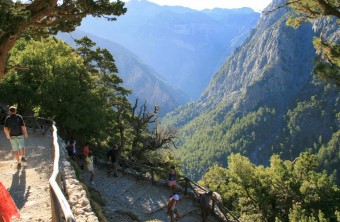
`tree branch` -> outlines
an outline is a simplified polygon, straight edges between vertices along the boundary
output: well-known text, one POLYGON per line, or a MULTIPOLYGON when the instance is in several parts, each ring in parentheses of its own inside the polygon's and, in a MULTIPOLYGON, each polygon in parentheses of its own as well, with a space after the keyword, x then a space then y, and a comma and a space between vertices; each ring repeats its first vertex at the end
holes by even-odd
POLYGON ((26 71, 30 69, 30 67, 26 66, 20 66, 16 65, 18 66, 13 66, 7 69, 9 70, 6 71, 10 72, 14 70, 22 70, 26 71))
POLYGON ((292 4, 298 3, 300 0, 298 0, 291 2, 287 1, 287 2, 279 6, 274 7, 274 9, 266 11, 263 11, 263 14, 266 15, 267 15, 277 10, 292 4))

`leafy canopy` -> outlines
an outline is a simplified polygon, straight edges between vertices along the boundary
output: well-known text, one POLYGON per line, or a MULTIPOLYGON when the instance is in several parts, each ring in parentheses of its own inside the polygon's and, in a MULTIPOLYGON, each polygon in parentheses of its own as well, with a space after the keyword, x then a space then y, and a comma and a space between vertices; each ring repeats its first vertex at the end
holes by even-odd
POLYGON ((57 122, 62 135, 66 137, 81 138, 104 140, 110 135, 102 133, 111 125, 113 121, 111 117, 115 112, 112 108, 115 103, 126 103, 127 107, 129 104, 125 96, 130 92, 118 85, 123 82, 115 73, 116 69, 112 68, 104 73, 101 71, 107 67, 114 67, 114 61, 106 58, 110 57, 105 50, 97 49, 93 55, 104 64, 94 63, 93 70, 88 69, 83 58, 76 53, 72 48, 61 41, 51 38, 41 41, 30 40, 28 41, 21 39, 11 52, 9 64, 14 65, 20 65, 32 67, 31 69, 12 71, 0 82, 0 88, 3 100, 9 104, 17 104, 21 111, 34 110, 37 115, 52 118, 57 122))
POLYGON ((249 159, 239 154, 233 154, 228 157, 228 167, 226 168, 215 166, 210 168, 199 183, 203 186, 216 191, 221 194, 226 205, 233 213, 239 217, 241 221, 336 221, 339 213, 340 204, 338 198, 340 192, 339 188, 334 183, 331 177, 322 172, 318 172, 318 165, 316 156, 306 152, 301 154, 295 161, 284 161, 277 155, 271 156, 270 167, 256 166, 249 161, 249 159))
POLYGON ((105 0, 65 0, 61 1, 55 0, 37 0, 27 1, 21 0, 17 1, 7 0, 1 0, 0 5, 0 80, 11 68, 15 68, 17 67, 6 66, 9 51, 11 50, 17 40, 27 32, 38 38, 48 33, 53 34, 57 33, 58 31, 67 32, 74 31, 76 27, 80 25, 82 19, 89 15, 96 17, 103 17, 110 21, 116 20, 116 16, 122 15, 127 11, 123 2, 119 0, 115 1, 105 0))

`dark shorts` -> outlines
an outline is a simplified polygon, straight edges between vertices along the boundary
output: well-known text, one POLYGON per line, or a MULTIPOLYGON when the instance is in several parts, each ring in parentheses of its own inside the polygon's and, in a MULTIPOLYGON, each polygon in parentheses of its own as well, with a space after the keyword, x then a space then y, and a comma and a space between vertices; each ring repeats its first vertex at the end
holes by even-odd
POLYGON ((174 209, 170 211, 170 214, 171 220, 174 220, 174 216, 177 215, 178 215, 178 211, 177 208, 174 208, 174 209))

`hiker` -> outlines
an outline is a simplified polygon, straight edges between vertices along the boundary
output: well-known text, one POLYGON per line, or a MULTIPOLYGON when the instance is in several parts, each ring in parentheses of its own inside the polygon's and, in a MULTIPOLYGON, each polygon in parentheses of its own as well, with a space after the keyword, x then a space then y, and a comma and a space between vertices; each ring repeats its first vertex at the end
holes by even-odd
POLYGON ((172 196, 174 194, 177 183, 177 175, 176 171, 175 166, 171 166, 170 169, 168 176, 168 180, 169 180, 168 184, 170 188, 170 196, 172 196))
POLYGON ((81 169, 84 170, 84 161, 86 164, 86 159, 90 151, 89 146, 90 148, 90 144, 87 142, 83 148, 83 155, 84 155, 81 161, 81 169))
POLYGON ((75 151, 74 146, 74 141, 72 141, 74 140, 70 141, 68 145, 66 147, 67 152, 69 156, 72 160, 75 160, 75 154, 74 149, 75 151))
POLYGON ((201 210, 202 222, 206 222, 207 220, 208 215, 210 214, 211 208, 210 203, 213 193, 214 192, 210 191, 202 194, 200 200, 201 210))
POLYGON ((180 215, 179 215, 177 207, 179 199, 179 195, 178 194, 174 194, 169 200, 167 207, 167 215, 170 215, 171 221, 172 222, 176 221, 174 220, 176 219, 177 221, 180 217, 180 215))
POLYGON ((27 131, 22 116, 16 113, 17 109, 15 106, 11 106, 9 110, 9 116, 7 116, 5 120, 4 131, 6 135, 7 139, 9 139, 11 144, 14 156, 17 161, 18 166, 22 165, 21 164, 19 157, 20 154, 21 156, 21 160, 22 162, 26 162, 25 151, 25 141, 28 137, 27 131))
POLYGON ((85 159, 89 154, 90 150, 89 149, 90 144, 87 142, 83 148, 83 154, 85 155, 85 159))
POLYGON ((94 170, 93 159, 93 155, 91 151, 90 151, 87 157, 86 158, 86 164, 87 168, 91 175, 90 178, 90 183, 93 184, 94 184, 93 179, 95 175, 94 170))
POLYGON ((108 166, 108 175, 109 177, 112 171, 114 172, 113 176, 116 177, 118 177, 117 173, 118 163, 118 155, 119 147, 116 143, 116 145, 112 146, 110 150, 107 152, 108 166))

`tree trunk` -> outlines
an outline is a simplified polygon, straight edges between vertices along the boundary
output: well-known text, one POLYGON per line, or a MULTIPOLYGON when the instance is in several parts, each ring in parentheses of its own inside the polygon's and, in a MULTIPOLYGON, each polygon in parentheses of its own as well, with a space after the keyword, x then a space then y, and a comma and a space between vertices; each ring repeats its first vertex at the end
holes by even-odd
POLYGON ((9 52, 14 45, 18 38, 16 35, 12 36, 8 35, 10 34, 5 34, 0 40, 0 81, 5 75, 6 71, 6 67, 7 59, 9 52))
POLYGON ((46 1, 40 0, 35 0, 25 8, 28 12, 29 10, 31 15, 30 19, 19 24, 15 28, 11 29, 16 31, 8 32, 1 36, 0 41, 0 80, 3 78, 10 68, 11 67, 6 67, 8 56, 10 51, 25 30, 30 27, 35 25, 36 22, 39 21, 46 16, 50 15, 52 13, 53 9, 57 4, 57 0, 49 0, 46 4, 46 1))

